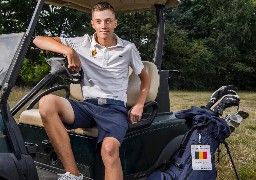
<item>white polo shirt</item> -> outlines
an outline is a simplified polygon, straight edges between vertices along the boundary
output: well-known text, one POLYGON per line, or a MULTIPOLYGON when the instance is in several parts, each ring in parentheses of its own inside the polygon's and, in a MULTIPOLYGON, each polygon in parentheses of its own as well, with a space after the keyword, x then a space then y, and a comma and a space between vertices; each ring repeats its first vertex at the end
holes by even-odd
POLYGON ((90 36, 87 34, 82 37, 70 38, 61 38, 61 43, 72 48, 77 52, 81 61, 82 68, 84 73, 83 81, 83 85, 82 89, 84 98, 107 98, 119 100, 127 102, 127 92, 129 71, 129 66, 134 70, 135 74, 139 75, 144 67, 141 58, 137 49, 134 44, 128 41, 122 39, 115 35, 118 43, 114 46, 106 48, 107 47, 102 46, 95 41, 94 35, 90 36))

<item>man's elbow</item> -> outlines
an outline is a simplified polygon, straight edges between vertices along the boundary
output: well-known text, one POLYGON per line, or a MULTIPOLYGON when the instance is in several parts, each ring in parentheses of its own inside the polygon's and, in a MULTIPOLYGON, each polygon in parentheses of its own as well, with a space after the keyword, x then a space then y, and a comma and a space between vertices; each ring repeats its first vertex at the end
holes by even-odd
POLYGON ((37 47, 39 45, 43 38, 42 36, 38 36, 33 40, 33 45, 34 43, 37 47))

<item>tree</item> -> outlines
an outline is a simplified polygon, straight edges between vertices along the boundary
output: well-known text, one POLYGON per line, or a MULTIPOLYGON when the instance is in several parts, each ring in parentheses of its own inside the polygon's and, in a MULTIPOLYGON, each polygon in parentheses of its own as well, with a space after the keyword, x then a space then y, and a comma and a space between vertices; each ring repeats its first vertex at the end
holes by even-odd
POLYGON ((25 31, 25 27, 27 27, 29 22, 30 16, 31 16, 36 2, 33 0, 19 1, 21 0, 1 0, 0 2, 1 6, 0 10, 1 10, 2 21, 0 21, 1 22, 0 24, 2 29, 2 33, 8 34, 9 33, 23 32, 25 31))
POLYGON ((117 29, 116 28, 116 33, 122 38, 130 41, 136 44, 136 45, 140 52, 140 54, 143 60, 148 61, 153 61, 154 44, 155 46, 157 28, 156 27, 156 18, 154 13, 156 12, 152 11, 143 11, 145 12, 122 13, 118 14, 117 17, 119 25, 117 29))
POLYGON ((178 28, 180 27, 174 26, 171 27, 167 24, 166 33, 164 53, 164 67, 168 69, 175 69, 181 71, 182 78, 172 81, 171 88, 192 89, 206 89, 204 85, 208 84, 212 87, 209 82, 213 81, 215 72, 214 66, 211 62, 214 60, 214 56, 208 48, 203 40, 197 39, 192 41, 188 41, 188 33, 185 31, 178 28))
POLYGON ((56 36, 60 37, 61 36, 71 37, 79 35, 81 36, 82 35, 86 32, 90 33, 92 30, 90 23, 90 17, 89 13, 86 13, 78 11, 73 9, 69 9, 64 7, 58 7, 50 5, 45 5, 41 14, 36 30, 35 35, 41 35, 56 36))
MULTIPOLYGON (((214 71, 212 71, 211 77, 215 77, 211 81, 216 87, 224 84, 234 84, 239 86, 240 88, 245 89, 245 82, 250 89, 252 86, 252 80, 255 79, 255 33, 255 3, 251 0, 228 0, 224 1, 220 0, 184 0, 178 9, 171 9, 167 10, 167 22, 171 26, 175 26, 179 29, 187 33, 186 44, 192 43, 196 40, 203 42, 204 46, 210 54, 209 55, 213 56, 209 65, 214 65, 214 71), (247 80, 242 80, 243 78, 247 80)), ((194 81, 204 82, 204 78, 194 79, 194 81)), ((203 86, 211 88, 208 82, 203 86)), ((185 71, 184 66, 181 70, 185 71)), ((201 68, 196 71, 200 72, 201 68)), ((196 64, 196 59, 194 60, 196 64)))

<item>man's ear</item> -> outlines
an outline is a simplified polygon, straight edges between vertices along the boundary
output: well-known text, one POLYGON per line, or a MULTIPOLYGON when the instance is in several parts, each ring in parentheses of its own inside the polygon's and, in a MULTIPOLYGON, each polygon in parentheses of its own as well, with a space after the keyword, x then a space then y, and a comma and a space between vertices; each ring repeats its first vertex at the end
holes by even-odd
POLYGON ((118 22, 119 21, 115 20, 115 29, 118 25, 118 22))
POLYGON ((92 19, 91 21, 91 25, 94 29, 94 23, 92 19))

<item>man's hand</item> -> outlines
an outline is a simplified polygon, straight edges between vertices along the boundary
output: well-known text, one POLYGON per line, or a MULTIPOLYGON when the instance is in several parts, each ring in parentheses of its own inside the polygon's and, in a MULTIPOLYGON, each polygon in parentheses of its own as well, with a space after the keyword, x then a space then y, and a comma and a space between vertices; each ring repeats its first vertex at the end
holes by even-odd
POLYGON ((140 122, 141 116, 142 118, 143 108, 145 106, 138 104, 137 104, 131 108, 128 113, 130 120, 131 123, 133 124, 138 122, 139 120, 140 122))
POLYGON ((75 50, 74 51, 71 47, 70 49, 66 55, 67 56, 68 64, 68 68, 72 70, 73 71, 77 71, 78 73, 81 69, 81 62, 78 55, 75 50))
POLYGON ((61 39, 58 37, 51 37, 37 36, 33 41, 34 44, 39 48, 43 50, 46 50, 61 54, 66 55, 68 62, 68 69, 69 67, 72 71, 76 71, 79 72, 81 69, 81 62, 78 55, 75 50, 69 47, 64 45, 61 43, 61 39))
POLYGON ((138 75, 141 81, 140 90, 139 96, 136 104, 130 109, 128 113, 131 123, 136 123, 141 120, 142 115, 145 101, 148 93, 150 84, 150 80, 148 75, 144 67, 139 75, 138 75))

